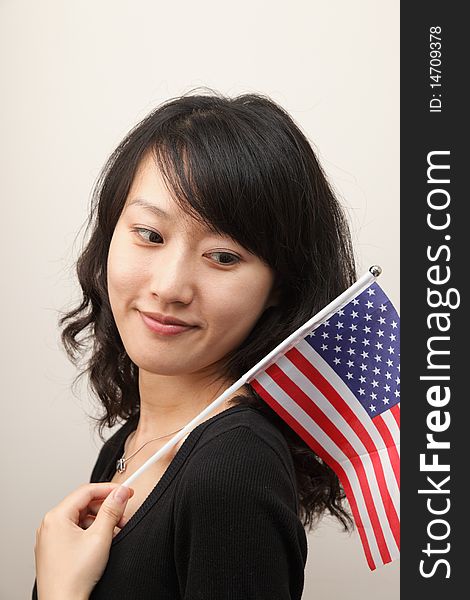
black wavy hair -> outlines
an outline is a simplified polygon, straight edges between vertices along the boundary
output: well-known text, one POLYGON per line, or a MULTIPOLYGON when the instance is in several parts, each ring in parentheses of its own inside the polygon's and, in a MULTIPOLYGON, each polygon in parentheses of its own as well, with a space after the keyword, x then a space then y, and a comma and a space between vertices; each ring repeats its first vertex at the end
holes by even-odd
MULTIPOLYGON (((70 360, 77 366, 84 360, 83 368, 74 381, 88 373, 91 392, 98 397, 103 414, 96 419, 101 437, 105 426, 112 427, 119 419, 126 420, 139 412, 138 368, 126 353, 112 314, 107 289, 107 255, 112 236, 140 161, 148 151, 153 152, 157 164, 176 200, 185 210, 217 231, 228 235, 259 257, 275 271, 280 291, 279 303, 264 312, 244 342, 224 359, 224 374, 235 381, 283 340, 355 281, 356 273, 349 229, 342 209, 331 188, 309 141, 288 113, 266 95, 248 93, 231 98, 204 87, 203 94, 197 89, 162 103, 129 132, 108 159, 95 183, 87 225, 88 240, 76 263, 76 270, 83 297, 79 305, 60 317, 61 339, 70 360), (86 349, 92 352, 84 359, 86 349)), ((344 502, 345 494, 336 475, 275 412, 249 387, 249 394, 235 396, 233 403, 253 406, 264 414, 282 431, 294 460, 299 496, 299 517, 310 530, 326 510, 338 519, 346 531, 354 526, 344 502)))

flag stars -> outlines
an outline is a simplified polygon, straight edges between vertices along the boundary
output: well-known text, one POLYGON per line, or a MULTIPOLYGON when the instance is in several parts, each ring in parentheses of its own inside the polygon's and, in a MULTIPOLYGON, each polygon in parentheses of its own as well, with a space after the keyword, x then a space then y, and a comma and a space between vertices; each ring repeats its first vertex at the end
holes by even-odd
POLYGON ((331 368, 358 399, 372 420, 394 405, 400 402, 399 343, 399 333, 400 321, 392 304, 376 283, 345 305, 326 321, 307 334, 306 339, 329 364, 331 368))
POLYGON ((371 287, 345 305, 319 327, 310 333, 311 340, 307 337, 309 342, 331 366, 337 374, 359 399, 372 419, 401 400, 394 390, 400 390, 399 355, 399 319, 389 300, 375 283, 371 287))

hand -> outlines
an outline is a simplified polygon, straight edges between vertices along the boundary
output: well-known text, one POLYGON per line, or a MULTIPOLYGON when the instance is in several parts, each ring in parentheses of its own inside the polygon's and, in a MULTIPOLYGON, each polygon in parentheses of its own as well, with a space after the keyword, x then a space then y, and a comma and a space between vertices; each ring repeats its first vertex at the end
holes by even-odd
POLYGON ((38 600, 50 600, 71 598, 78 600, 88 598, 93 588, 102 576, 108 560, 110 548, 115 532, 115 527, 123 527, 125 523, 123 513, 128 500, 135 492, 130 488, 114 483, 94 483, 82 485, 45 515, 36 534, 35 554, 38 600), (118 487, 124 494, 122 501, 111 492, 118 487))

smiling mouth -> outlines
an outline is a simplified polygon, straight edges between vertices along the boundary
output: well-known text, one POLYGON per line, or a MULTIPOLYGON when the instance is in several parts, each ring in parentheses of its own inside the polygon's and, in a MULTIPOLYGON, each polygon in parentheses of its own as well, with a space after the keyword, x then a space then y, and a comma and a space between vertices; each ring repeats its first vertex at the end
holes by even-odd
POLYGON ((196 326, 182 325, 178 324, 165 324, 158 321, 140 312, 141 317, 143 321, 148 328, 155 333, 168 336, 177 335, 191 330, 196 329, 196 326))

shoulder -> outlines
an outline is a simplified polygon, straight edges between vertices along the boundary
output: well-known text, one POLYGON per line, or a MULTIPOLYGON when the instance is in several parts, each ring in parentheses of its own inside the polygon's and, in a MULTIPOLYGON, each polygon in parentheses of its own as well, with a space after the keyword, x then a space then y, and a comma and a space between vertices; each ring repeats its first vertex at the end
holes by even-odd
POLYGON ((174 501, 175 562, 183 598, 196 598, 202 589, 208 590, 208 598, 239 598, 260 600, 270 598, 301 598, 307 552, 306 534, 299 517, 294 471, 287 445, 280 431, 260 412, 249 407, 221 414, 197 432, 199 436, 183 466, 174 501))
POLYGON ((274 453, 289 472, 293 471, 293 461, 286 440, 281 432, 268 418, 255 408, 246 405, 233 407, 221 413, 206 423, 202 423, 203 427, 195 448, 192 454, 198 454, 208 443, 215 444, 223 442, 225 447, 236 438, 245 437, 247 442, 257 445, 269 454, 274 453))
POLYGON ((182 492, 190 490, 193 496, 198 493, 205 496, 217 494, 227 497, 228 490, 232 499, 242 496, 246 498, 255 496, 261 491, 275 493, 296 512, 298 508, 296 477, 292 458, 284 437, 277 427, 256 409, 245 406, 219 414, 217 420, 211 420, 202 431, 183 468, 180 484, 182 492))

